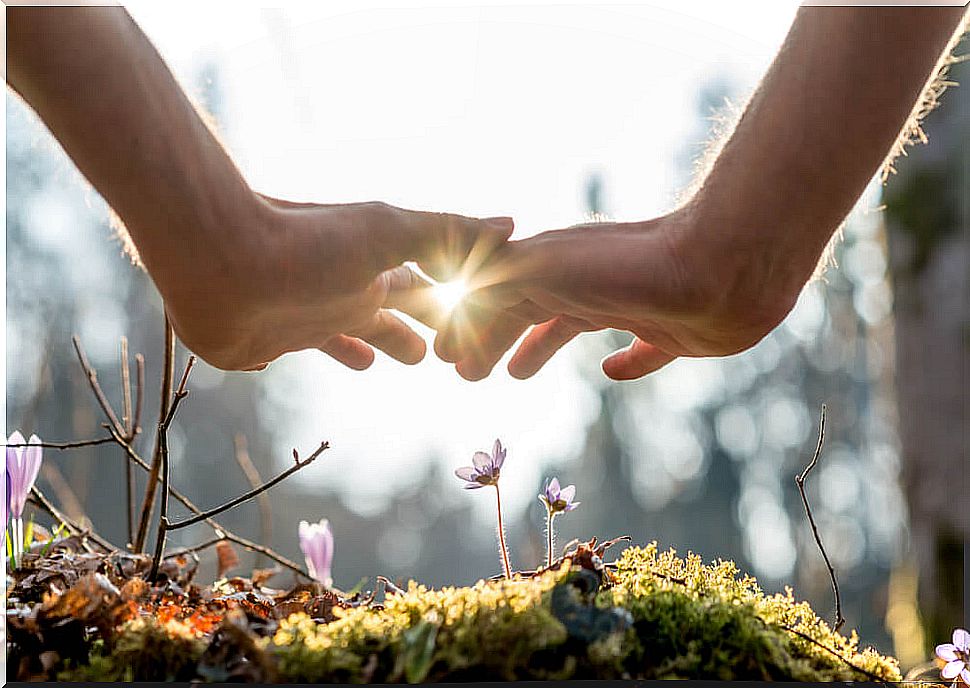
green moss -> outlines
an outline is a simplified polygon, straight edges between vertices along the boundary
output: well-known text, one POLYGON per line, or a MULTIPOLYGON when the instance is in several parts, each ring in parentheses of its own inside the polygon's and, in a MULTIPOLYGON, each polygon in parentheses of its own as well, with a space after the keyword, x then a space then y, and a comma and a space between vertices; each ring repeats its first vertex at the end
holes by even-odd
MULTIPOLYGON (((612 586, 599 587, 599 574, 576 567, 550 571, 532 579, 480 582, 470 587, 431 590, 412 582, 403 594, 388 596, 383 608, 336 609, 337 619, 323 624, 299 613, 282 622, 273 636, 258 641, 282 682, 415 682, 477 680, 663 678, 713 678, 733 680, 901 680, 895 660, 868 649, 860 651, 857 637, 837 634, 804 603, 796 601, 791 592, 767 596, 752 577, 741 575, 734 563, 722 560, 706 566, 695 554, 680 558, 672 551, 660 552, 655 544, 627 549, 609 574, 612 586)), ((110 655, 96 652, 89 666, 62 673, 62 678, 97 680, 157 680, 190 677, 204 648, 204 641, 186 635, 179 627, 140 621, 125 626, 110 655)))
POLYGON ((58 673, 57 680, 74 682, 87 681, 93 682, 138 681, 186 681, 195 677, 197 664, 206 646, 206 642, 187 631, 186 627, 176 621, 160 625, 150 618, 143 618, 125 624, 120 630, 112 646, 108 648, 100 641, 94 644, 89 661, 86 665, 69 667, 58 673))
POLYGON ((615 584, 590 600, 596 609, 629 612, 631 625, 594 637, 588 636, 589 623, 563 611, 554 600, 555 591, 570 585, 570 571, 553 571, 535 579, 480 583, 472 587, 429 590, 412 583, 404 595, 390 597, 385 610, 346 610, 338 621, 320 626, 305 616, 292 616, 276 634, 270 650, 278 656, 280 675, 291 681, 382 681, 420 680, 580 678, 700 678, 815 681, 872 679, 901 680, 896 662, 871 650, 860 651, 855 633, 848 638, 832 631, 804 602, 797 602, 790 593, 765 596, 752 577, 742 576, 733 562, 720 561, 706 567, 695 554, 680 559, 672 550, 661 554, 655 544, 627 549, 616 566, 615 584), (407 673, 409 658, 416 656, 409 630, 421 628, 422 671, 407 673))

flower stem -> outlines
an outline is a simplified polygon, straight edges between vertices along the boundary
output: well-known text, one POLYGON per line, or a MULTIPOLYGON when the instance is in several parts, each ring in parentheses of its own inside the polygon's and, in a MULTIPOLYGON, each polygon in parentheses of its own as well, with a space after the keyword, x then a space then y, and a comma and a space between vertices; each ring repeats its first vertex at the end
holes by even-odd
POLYGON ((547 510, 547 565, 550 569, 553 565, 554 529, 554 514, 552 510, 547 510))
POLYGON ((11 533, 13 557, 14 568, 19 568, 24 544, 24 534, 23 521, 21 517, 12 519, 11 528, 11 533))
POLYGON ((502 516, 501 501, 499 488, 496 482, 495 486, 497 503, 498 523, 498 534, 500 549, 506 579, 511 579, 511 570, 502 516))

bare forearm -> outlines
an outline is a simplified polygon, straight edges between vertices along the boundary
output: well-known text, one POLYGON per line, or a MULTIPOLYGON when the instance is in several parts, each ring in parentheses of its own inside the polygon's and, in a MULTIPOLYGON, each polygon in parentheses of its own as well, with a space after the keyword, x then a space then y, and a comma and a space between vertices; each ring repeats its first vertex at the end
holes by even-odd
POLYGON ((124 221, 156 282, 167 282, 169 264, 203 257, 209 261, 228 260, 226 248, 242 208, 256 200, 219 143, 206 127, 156 51, 123 8, 13 7, 7 9, 8 77, 11 84, 38 113, 79 168, 124 221))
POLYGON ((765 271, 757 288, 779 288, 793 298, 812 272, 826 244, 887 156, 964 14, 962 8, 850 8, 816 7, 801 9, 782 48, 691 205, 705 225, 699 230, 715 243, 719 255, 741 254, 749 266, 756 261, 765 271))

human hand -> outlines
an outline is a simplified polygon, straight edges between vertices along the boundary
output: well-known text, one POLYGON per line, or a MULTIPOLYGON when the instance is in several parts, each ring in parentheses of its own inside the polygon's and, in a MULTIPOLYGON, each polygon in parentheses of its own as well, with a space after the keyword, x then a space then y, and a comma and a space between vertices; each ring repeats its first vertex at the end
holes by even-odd
POLYGON ((257 195, 253 206, 238 214, 234 243, 217 256, 203 256, 201 262, 186 257, 184 249, 172 249, 169 259, 154 260, 149 269, 164 298, 173 327, 186 346, 212 365, 225 369, 259 370, 283 353, 316 347, 353 369, 365 369, 374 361, 374 346, 407 365, 422 361, 426 347, 423 339, 387 308, 399 307, 426 321, 435 317, 428 298, 428 283, 402 263, 415 260, 434 279, 446 279, 463 264, 480 262, 512 234, 511 218, 476 219, 455 215, 404 210, 382 203, 335 205, 293 203, 257 195))
POLYGON ((508 365, 510 375, 522 379, 532 376, 564 345, 581 332, 615 328, 634 333, 633 344, 606 357, 601 366, 608 377, 619 380, 639 378, 682 356, 723 356, 750 348, 775 327, 792 307, 805 276, 789 274, 756 246, 749 250, 723 247, 715 234, 689 207, 648 222, 588 224, 544 233, 525 240, 508 243, 473 279, 474 289, 435 340, 435 349, 442 359, 456 363, 456 370, 469 381, 485 378, 500 358, 531 325, 536 324, 519 346, 508 365))

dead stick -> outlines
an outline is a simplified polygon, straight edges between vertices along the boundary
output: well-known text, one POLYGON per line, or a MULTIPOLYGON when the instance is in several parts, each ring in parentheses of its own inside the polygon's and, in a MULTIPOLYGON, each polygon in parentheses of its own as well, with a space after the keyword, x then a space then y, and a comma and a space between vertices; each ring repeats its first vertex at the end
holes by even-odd
POLYGON ((72 341, 81 366, 88 380, 90 387, 109 422, 120 434, 123 434, 123 429, 110 403, 107 399, 97 379, 97 373, 91 365, 81 344, 79 338, 76 334, 72 336, 72 341))
MULTIPOLYGON (((237 544, 250 551, 257 552, 293 571, 307 577, 306 571, 296 563, 271 549, 235 534, 214 520, 208 518, 205 523, 218 533, 223 533, 223 538, 237 544)), ((131 461, 148 473, 150 466, 140 457, 131 445, 125 442, 124 437, 114 436, 115 442, 124 449, 131 461)), ((190 511, 197 514, 203 511, 188 498, 175 488, 170 486, 169 491, 170 496, 174 498, 190 511)), ((162 480, 159 475, 158 480, 162 480)))
MULTIPOLYGON (((237 434, 234 438, 234 458, 253 489, 262 483, 262 478, 248 451, 248 445, 245 435, 237 434)), ((260 516, 260 541, 265 542, 270 542, 272 538, 272 507, 267 493, 261 493, 257 499, 260 516)), ((261 565, 262 561, 257 556, 256 565, 261 565)))
MULTIPOLYGON (((133 544, 134 553, 141 553, 144 549, 148 531, 149 523, 154 504, 159 472, 161 468, 160 441, 160 436, 157 433, 150 472, 142 502, 136 537, 133 544)), ((171 398, 171 391, 173 379, 175 347, 174 332, 166 314, 165 323, 165 342, 164 361, 160 392, 160 406, 158 420, 159 428, 168 414, 171 398)))
POLYGON ((824 547, 805 492, 804 485, 807 475, 815 466, 819 458, 824 439, 824 431, 826 407, 823 403, 821 410, 819 432, 817 445, 812 459, 800 475, 795 475, 795 481, 800 493, 801 497, 815 540, 827 567, 834 591, 836 610, 836 618, 834 629, 837 633, 845 623, 842 611, 842 606, 840 592, 835 572, 824 547))
POLYGON ((122 421, 126 436, 132 436, 132 402, 130 376, 130 370, 128 350, 128 339, 123 335, 120 340, 120 362, 121 382, 123 398, 123 408, 122 421))
POLYGON ((190 372, 195 362, 195 356, 190 356, 185 368, 178 387, 172 399, 171 404, 159 425, 158 430, 159 451, 162 480, 162 493, 156 541, 156 548, 149 580, 155 581, 165 544, 167 533, 169 529, 168 510, 170 475, 170 467, 168 451, 168 430, 181 401, 188 393, 185 387, 190 372))
POLYGON ((55 519, 65 524, 73 534, 82 535, 101 547, 107 552, 115 551, 118 549, 105 539, 98 535, 90 529, 84 528, 59 510, 50 502, 36 486, 31 487, 31 500, 38 506, 47 512, 55 519))
POLYGON ((329 448, 329 444, 323 441, 316 451, 304 460, 297 460, 296 464, 287 469, 268 481, 259 486, 228 501, 223 504, 176 523, 172 523, 166 526, 165 530, 175 530, 190 526, 210 518, 235 507, 263 493, 310 464, 324 451, 329 448))
POLYGON ((5 447, 22 447, 35 446, 45 448, 61 450, 73 449, 116 442, 113 436, 106 437, 87 440, 64 442, 40 442, 32 444, 30 443, 18 443, 4 444, 5 447))
POLYGON ((835 650, 818 641, 804 633, 786 625, 779 625, 780 628, 809 642, 830 653, 843 662, 852 669, 879 683, 886 683, 885 679, 863 668, 858 666, 846 659, 835 650))
POLYGON ((145 374, 145 364, 144 357, 140 354, 136 354, 135 357, 137 376, 136 374, 136 390, 135 407, 133 419, 131 436, 129 437, 129 441, 133 440, 141 431, 140 425, 143 405, 145 374))

